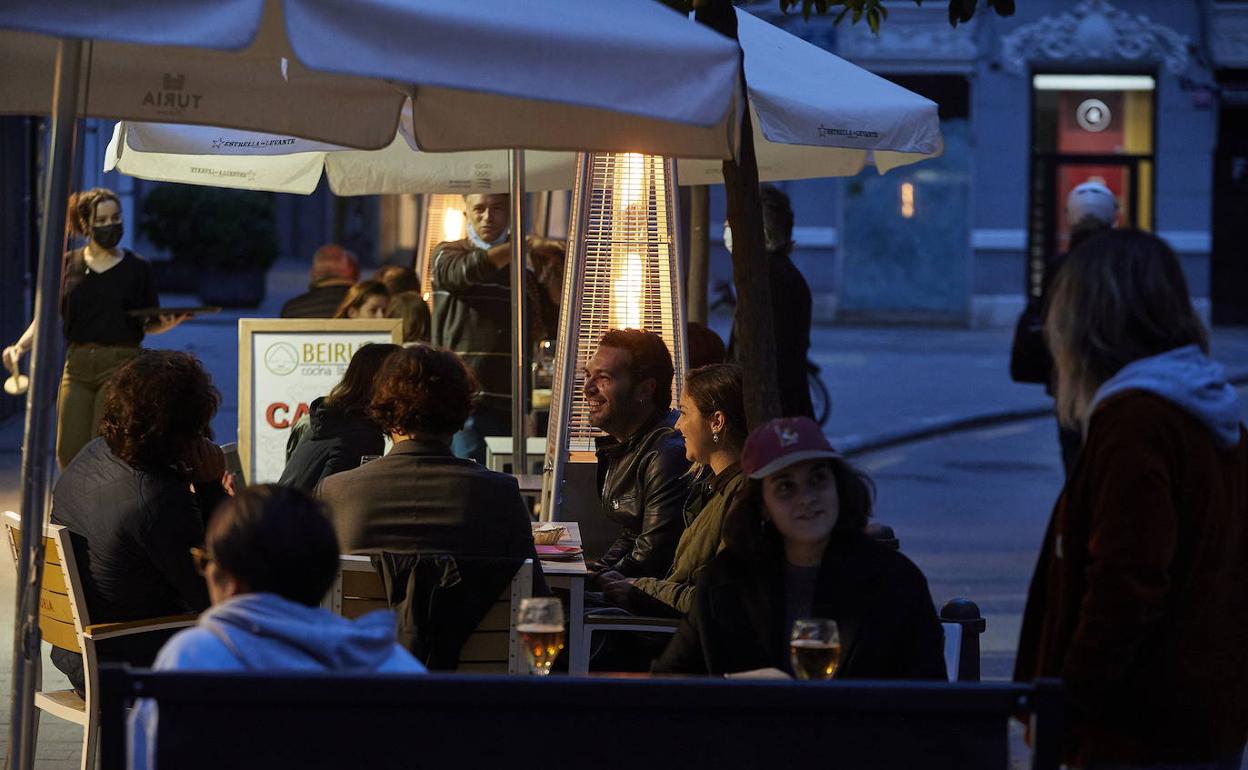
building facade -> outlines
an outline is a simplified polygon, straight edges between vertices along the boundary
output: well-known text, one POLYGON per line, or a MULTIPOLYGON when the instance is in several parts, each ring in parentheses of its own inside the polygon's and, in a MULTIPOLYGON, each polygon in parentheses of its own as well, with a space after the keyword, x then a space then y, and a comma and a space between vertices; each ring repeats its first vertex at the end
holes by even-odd
MULTIPOLYGON (((1065 247, 1064 199, 1071 187, 1088 180, 1103 181, 1120 198, 1120 223, 1158 232, 1180 254, 1199 312, 1223 324, 1248 322, 1248 133, 1248 2, 1149 0, 1026 0, 1009 19, 982 11, 968 24, 949 27, 944 3, 894 3, 878 37, 863 24, 834 26, 831 15, 804 21, 799 14, 782 15, 771 0, 747 8, 817 45, 935 100, 941 106, 944 156, 880 175, 870 167, 854 178, 781 183, 793 199, 797 220, 795 261, 809 277, 819 320, 921 322, 981 326, 1013 324, 1028 295, 1038 291, 1038 264, 1065 247)), ((729 275, 727 253, 716 247, 714 273, 721 280, 729 275)), ((712 216, 723 220, 722 191, 713 196, 712 216)))

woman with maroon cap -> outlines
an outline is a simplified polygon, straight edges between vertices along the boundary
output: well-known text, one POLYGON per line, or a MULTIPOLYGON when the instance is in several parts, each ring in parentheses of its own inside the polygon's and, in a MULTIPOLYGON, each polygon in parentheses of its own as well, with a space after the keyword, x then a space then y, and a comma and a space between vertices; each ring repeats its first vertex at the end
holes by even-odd
POLYGON ((872 482, 846 462, 808 417, 774 419, 752 432, 741 457, 742 472, 750 479, 724 523, 725 549, 705 568, 698 586, 696 604, 655 666, 654 671, 718 675, 775 667, 791 673, 788 639, 794 621, 805 617, 835 620, 839 628, 842 653, 836 677, 882 679, 945 679, 942 632, 923 574, 905 556, 874 541, 862 532, 872 509, 872 482))

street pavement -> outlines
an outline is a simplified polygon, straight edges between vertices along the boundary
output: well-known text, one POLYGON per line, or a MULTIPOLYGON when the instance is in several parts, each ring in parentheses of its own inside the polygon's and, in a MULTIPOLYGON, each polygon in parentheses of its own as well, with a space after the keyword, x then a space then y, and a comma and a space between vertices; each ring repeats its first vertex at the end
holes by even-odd
MULTIPOLYGON (((1048 412, 1052 405, 1040 386, 1014 384, 1007 377, 1011 331, 917 327, 825 327, 814 329, 812 359, 820 366, 834 405, 827 435, 877 481, 876 519, 895 528, 903 551, 925 571, 937 606, 956 596, 976 600, 989 623, 982 641, 984 678, 1009 678, 1025 594, 1048 514, 1063 482, 1055 426, 1048 412)), ((148 340, 149 346, 183 350, 199 356, 223 393, 222 407, 213 424, 218 441, 233 440, 237 424, 237 318, 246 316, 275 317, 283 301, 304 289, 306 265, 280 263, 270 272, 268 296, 259 310, 196 319, 171 332, 148 340)), ((38 768, 76 768, 81 731, 77 727, 47 716, 41 721, 38 768)), ((17 509, 22 424, 17 418, 0 423, 0 509, 17 509)), ((1248 378, 1248 329, 1217 329, 1213 335, 1214 353, 1233 377, 1248 378)), ((0 752, 7 743, 12 653, 7 639, 0 642, 0 752)), ((12 629, 15 572, 9 559, 0 570, 0 627, 12 629)), ((64 679, 45 663, 45 685, 64 686, 64 679)), ((725 336, 731 319, 720 314, 710 324, 725 336)), ((164 296, 163 304, 197 304, 195 298, 164 296)))

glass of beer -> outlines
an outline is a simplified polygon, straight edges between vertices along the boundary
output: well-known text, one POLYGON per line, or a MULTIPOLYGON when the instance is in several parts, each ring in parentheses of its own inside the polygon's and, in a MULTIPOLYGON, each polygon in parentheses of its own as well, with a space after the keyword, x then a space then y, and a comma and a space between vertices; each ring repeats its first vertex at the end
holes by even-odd
POLYGON ((533 672, 543 676, 549 674, 552 666, 559 653, 564 647, 565 632, 563 607, 559 599, 554 597, 534 597, 521 600, 518 629, 533 672))
POLYGON ((790 641, 791 663, 794 674, 798 679, 809 680, 825 680, 831 678, 838 668, 841 652, 841 645, 836 621, 824 619, 799 619, 794 622, 790 641))

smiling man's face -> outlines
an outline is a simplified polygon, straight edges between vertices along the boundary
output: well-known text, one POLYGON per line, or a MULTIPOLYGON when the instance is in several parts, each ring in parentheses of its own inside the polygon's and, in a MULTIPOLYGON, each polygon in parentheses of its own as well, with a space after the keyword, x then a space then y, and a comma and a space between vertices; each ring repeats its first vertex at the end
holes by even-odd
POLYGON ((631 355, 627 350, 603 345, 599 347, 592 358, 588 361, 583 372, 583 393, 589 409, 588 419, 591 425, 619 438, 617 432, 633 424, 639 412, 648 410, 650 398, 634 382, 630 371, 631 355))

